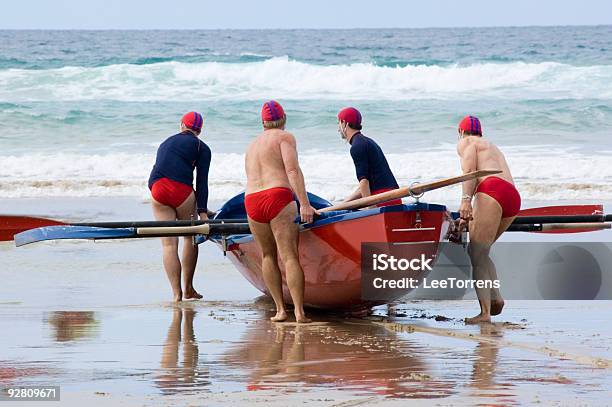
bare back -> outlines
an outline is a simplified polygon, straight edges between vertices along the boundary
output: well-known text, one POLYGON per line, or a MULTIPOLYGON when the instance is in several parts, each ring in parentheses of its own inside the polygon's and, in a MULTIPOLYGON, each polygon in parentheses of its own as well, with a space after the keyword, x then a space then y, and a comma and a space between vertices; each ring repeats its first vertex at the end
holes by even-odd
MULTIPOLYGON (((473 170, 497 169, 502 171, 502 173, 494 175, 514 184, 512 176, 509 167, 503 154, 498 147, 488 140, 478 136, 468 136, 461 140, 457 147, 457 151, 462 160, 475 152, 476 168, 473 170)), ((478 182, 482 181, 483 177, 478 182)))
POLYGON ((283 143, 286 147, 289 144, 295 146, 295 140, 291 134, 283 130, 277 129, 269 129, 260 134, 249 146, 246 153, 245 162, 245 166, 247 177, 247 181, 246 194, 248 194, 275 187, 282 187, 291 188, 287 174, 281 150, 283 143))

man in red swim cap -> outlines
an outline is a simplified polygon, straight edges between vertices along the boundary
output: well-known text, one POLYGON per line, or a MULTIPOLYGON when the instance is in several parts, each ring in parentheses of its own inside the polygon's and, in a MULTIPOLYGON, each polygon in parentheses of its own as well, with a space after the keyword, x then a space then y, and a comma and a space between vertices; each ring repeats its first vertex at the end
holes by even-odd
MULTIPOLYGON (((208 175, 211 158, 211 150, 199 137, 203 124, 203 116, 196 112, 189 112, 182 117, 180 124, 180 132, 166 139, 158 148, 155 164, 151 172, 148 184, 151 191, 153 212, 156 220, 163 221, 197 218, 198 214, 202 220, 207 219, 208 187, 208 175), (194 191, 194 171, 197 172, 194 191)), ((199 299, 203 297, 192 287, 198 254, 198 247, 194 245, 190 237, 185 237, 182 260, 178 258, 178 237, 166 237, 162 239, 163 253, 163 264, 172 288, 175 302, 179 302, 183 299, 199 299), (181 287, 181 274, 183 274, 183 287, 181 287)))
POLYGON ((278 264, 279 257, 284 266, 288 287, 294 307, 296 322, 303 323, 311 322, 305 315, 303 307, 304 289, 304 274, 299 262, 298 249, 298 225, 295 221, 298 210, 294 198, 295 193, 300 204, 299 213, 302 222, 312 222, 315 211, 310 204, 305 187, 303 175, 298 162, 295 136, 285 130, 286 116, 282 107, 278 102, 272 100, 264 103, 261 113, 264 131, 250 144, 246 153, 245 162, 247 181, 245 196, 245 206, 251 231, 262 252, 262 266, 265 283, 276 305, 276 315, 270 319, 276 322, 287 319, 282 287, 282 277, 278 264))
MULTIPOLYGON (((489 256, 491 246, 511 224, 520 210, 521 198, 514 184, 510 170, 503 154, 492 142, 483 138, 481 123, 476 116, 466 116, 459 124, 457 150, 464 173, 483 169, 498 169, 503 173, 463 182, 462 186, 463 192, 459 211, 461 228, 468 225, 470 241, 468 252, 472 263, 474 280, 484 281, 491 285, 497 278, 495 266, 489 256)), ((491 316, 500 314, 505 303, 498 288, 476 288, 481 310, 480 314, 472 318, 466 318, 466 323, 471 324, 491 321, 491 316)))
MULTIPOLYGON (((348 107, 341 110, 338 114, 338 130, 342 138, 346 140, 351 146, 350 153, 354 163, 356 171, 356 176, 359 183, 358 187, 350 196, 345 199, 345 202, 364 197, 377 194, 399 188, 396 180, 380 147, 375 141, 361 133, 362 125, 362 117, 360 112, 354 107, 348 107)), ((402 204, 401 198, 376 205, 379 206, 385 206, 402 204)))

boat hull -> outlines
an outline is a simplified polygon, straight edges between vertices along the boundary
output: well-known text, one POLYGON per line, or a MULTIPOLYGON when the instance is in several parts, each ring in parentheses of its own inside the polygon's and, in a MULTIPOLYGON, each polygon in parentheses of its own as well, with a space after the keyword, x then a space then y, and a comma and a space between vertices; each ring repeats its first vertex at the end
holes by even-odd
MULTIPOLYGON (((372 301, 362 299, 361 278, 361 244, 369 242, 380 242, 402 244, 429 242, 431 250, 437 251, 440 240, 446 233, 448 226, 448 217, 445 207, 438 205, 415 204, 401 205, 344 213, 316 221, 309 227, 302 227, 299 234, 299 257, 305 276, 304 305, 311 307, 329 309, 357 309, 369 307, 394 300, 410 292, 409 288, 395 292, 392 298, 372 301)), ((269 294, 263 278, 261 251, 251 235, 231 237, 224 242, 216 240, 221 246, 225 245, 229 259, 250 283, 265 294, 269 294)), ((279 267, 283 276, 283 296, 286 303, 292 302, 287 284, 284 265, 279 260, 279 267)), ((417 272, 410 277, 418 278, 427 277, 425 272, 417 272)))

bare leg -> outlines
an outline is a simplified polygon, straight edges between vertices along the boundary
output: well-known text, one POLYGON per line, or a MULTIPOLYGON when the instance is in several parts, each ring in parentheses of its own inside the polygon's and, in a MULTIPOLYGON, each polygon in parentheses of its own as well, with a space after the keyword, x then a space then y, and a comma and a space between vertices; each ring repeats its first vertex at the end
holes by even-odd
POLYGON ((204 297, 201 294, 197 292, 193 286, 193 282, 198 256, 198 246, 193 244, 193 237, 184 237, 183 244, 184 243, 182 256, 183 276, 184 299, 200 299, 204 297))
POLYGON ((248 221, 255 240, 259 246, 262 252, 262 270, 265 283, 275 303, 276 309, 276 315, 270 319, 275 322, 280 322, 286 320, 287 316, 282 291, 282 278, 280 270, 278 267, 277 253, 277 249, 273 234, 269 224, 256 222, 249 218, 248 221))
POLYGON ((296 322, 301 323, 308 323, 312 321, 306 317, 303 306, 304 290, 304 273, 299 262, 298 247, 298 226, 294 221, 297 214, 297 206, 294 201, 288 205, 272 220, 270 225, 274 234, 279 253, 285 267, 287 283, 293 302, 296 322))
MULTIPOLYGON (((174 237, 162 237, 163 259, 163 264, 169 281, 172 288, 174 301, 178 302, 182 300, 182 292, 180 279, 181 273, 181 266, 178 254, 178 238, 174 237)), ((176 220, 176 211, 171 207, 162 204, 154 200, 152 202, 152 206, 155 219, 159 221, 163 221, 176 220)))
MULTIPOLYGON (((197 292, 193 286, 193 280, 196 268, 198 256, 198 249, 197 245, 194 245, 191 237, 185 237, 183 241, 182 263, 184 299, 201 299, 202 295, 197 292)), ((177 213, 178 219, 189 220, 193 217, 194 220, 197 219, 196 204, 195 195, 192 193, 181 206, 177 207, 177 213)))
MULTIPOLYGON (((491 289, 491 315, 493 316, 501 314, 505 303, 498 288, 491 289)), ((495 241, 503 234, 512 223, 516 217, 517 216, 512 217, 502 218, 500 225, 496 234, 495 241)), ((498 279, 495 266, 491 260, 492 267, 490 269, 491 278, 494 280, 498 279)))
MULTIPOLYGON (((468 251, 472 264, 473 273, 472 278, 478 282, 490 280, 488 268, 490 259, 488 254, 489 250, 489 246, 481 243, 470 241, 468 251)), ((475 289, 480 307, 481 313, 474 317, 465 319, 466 324, 474 324, 484 322, 490 322, 491 293, 489 288, 480 288, 476 287, 475 289)))
MULTIPOLYGON (((502 209, 495 199, 483 193, 476 193, 475 200, 473 219, 469 226, 470 234, 470 240, 469 253, 473 268, 473 276, 474 280, 486 282, 492 282, 496 276, 495 268, 489 256, 490 247, 495 240, 501 220, 502 209)), ((490 322, 492 301, 492 295, 495 295, 496 307, 503 301, 499 292, 492 293, 492 289, 484 287, 476 289, 481 310, 480 314, 472 318, 466 318, 465 322, 468 324, 473 324, 485 322, 490 322)))

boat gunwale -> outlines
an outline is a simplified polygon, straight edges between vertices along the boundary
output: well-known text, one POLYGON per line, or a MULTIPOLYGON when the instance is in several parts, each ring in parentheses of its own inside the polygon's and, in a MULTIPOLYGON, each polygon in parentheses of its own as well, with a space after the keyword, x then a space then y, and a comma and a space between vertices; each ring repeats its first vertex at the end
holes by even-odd
MULTIPOLYGON (((360 210, 349 211, 320 219, 308 224, 300 225, 300 231, 305 230, 311 230, 320 227, 343 221, 358 219, 385 213, 402 212, 426 211, 437 212, 444 212, 448 210, 445 205, 420 202, 396 205, 360 210)), ((225 238, 227 245, 234 244, 243 244, 253 241, 253 234, 245 234, 241 235, 230 235, 225 238)), ((217 236, 212 236, 208 239, 216 243, 221 243, 222 239, 217 236)), ((202 243, 205 239, 197 243, 202 243)))

